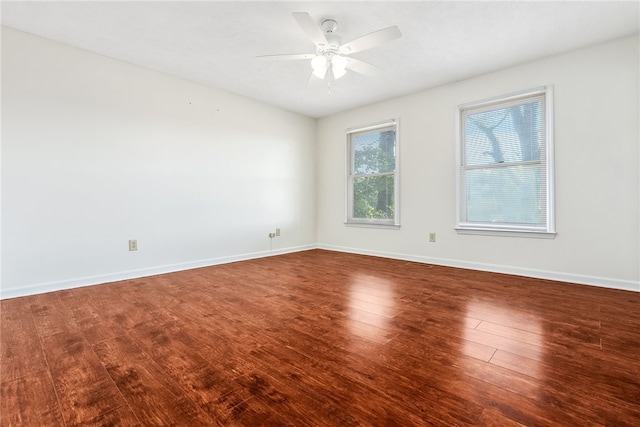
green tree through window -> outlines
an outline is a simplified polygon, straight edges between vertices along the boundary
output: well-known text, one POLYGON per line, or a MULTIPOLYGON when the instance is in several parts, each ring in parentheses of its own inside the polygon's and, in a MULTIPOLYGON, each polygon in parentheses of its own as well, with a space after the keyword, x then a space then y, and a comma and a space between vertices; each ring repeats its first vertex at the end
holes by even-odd
POLYGON ((396 224, 396 187, 397 183, 396 168, 397 163, 396 152, 396 133, 395 124, 379 129, 355 132, 349 134, 349 156, 350 160, 349 171, 349 211, 347 217, 347 222, 361 222, 387 224, 396 224))

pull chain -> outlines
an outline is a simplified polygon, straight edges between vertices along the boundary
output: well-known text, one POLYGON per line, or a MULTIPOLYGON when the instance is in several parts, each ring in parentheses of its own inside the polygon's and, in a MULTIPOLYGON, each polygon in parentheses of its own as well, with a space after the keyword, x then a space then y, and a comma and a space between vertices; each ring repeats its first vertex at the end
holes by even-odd
POLYGON ((331 82, 333 74, 332 73, 331 69, 329 69, 327 73, 328 74, 327 83, 328 92, 328 96, 331 96, 331 82))

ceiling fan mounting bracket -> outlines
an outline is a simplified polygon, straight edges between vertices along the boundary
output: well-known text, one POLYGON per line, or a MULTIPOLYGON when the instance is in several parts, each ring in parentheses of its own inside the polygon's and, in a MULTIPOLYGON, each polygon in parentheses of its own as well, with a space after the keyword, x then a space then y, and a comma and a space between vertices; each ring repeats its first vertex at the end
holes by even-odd
POLYGON ((334 34, 337 29, 338 25, 337 21, 334 20, 334 19, 329 18, 325 19, 321 22, 321 28, 323 32, 325 35, 329 35, 334 34))

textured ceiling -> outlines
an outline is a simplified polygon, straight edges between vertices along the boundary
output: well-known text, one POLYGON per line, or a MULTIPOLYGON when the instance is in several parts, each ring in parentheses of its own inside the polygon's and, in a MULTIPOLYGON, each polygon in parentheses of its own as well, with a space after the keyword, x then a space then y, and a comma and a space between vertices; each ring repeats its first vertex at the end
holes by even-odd
POLYGON ((471 2, 447 1, 286 2, 264 1, 126 2, 122 1, 102 2, 10 2, 2 1, 2 24, 6 26, 196 82, 229 91, 311 117, 321 117, 359 106, 444 84, 562 52, 637 33, 640 27, 639 2, 593 1, 531 2, 527 1, 471 2), (338 21, 338 34, 344 42, 385 27, 397 25, 403 34, 402 38, 366 51, 355 53, 353 57, 374 64, 385 71, 381 77, 368 77, 351 72, 333 83, 330 96, 325 84, 309 85, 310 65, 308 61, 258 61, 255 56, 284 53, 314 53, 314 46, 291 16, 292 12, 308 12, 315 21, 330 17, 338 21))

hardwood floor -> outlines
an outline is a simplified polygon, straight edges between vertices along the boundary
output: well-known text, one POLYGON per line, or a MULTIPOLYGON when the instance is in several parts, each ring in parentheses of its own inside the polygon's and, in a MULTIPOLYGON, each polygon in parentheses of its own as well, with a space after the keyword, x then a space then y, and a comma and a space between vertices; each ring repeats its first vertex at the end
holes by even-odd
POLYGON ((615 290, 318 250, 308 251, 164 275, 1 301, 1 426, 208 426, 213 425, 374 426, 640 426, 640 293, 615 290))

